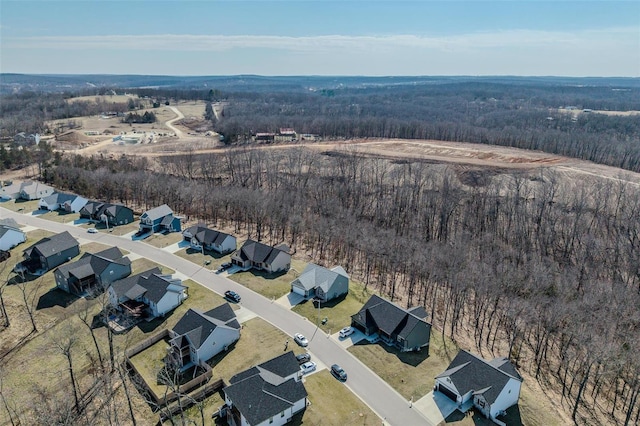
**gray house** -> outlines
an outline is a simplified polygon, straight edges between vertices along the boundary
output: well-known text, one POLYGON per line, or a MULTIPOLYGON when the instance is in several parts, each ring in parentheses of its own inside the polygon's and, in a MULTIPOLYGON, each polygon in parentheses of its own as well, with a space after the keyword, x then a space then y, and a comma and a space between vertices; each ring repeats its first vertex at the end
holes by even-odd
POLYGON ((373 295, 358 313, 352 316, 351 325, 368 336, 377 334, 382 341, 390 346, 394 346, 402 351, 419 350, 424 347, 428 349, 431 326, 426 320, 427 312, 421 307, 416 307, 409 310, 405 310, 389 301, 373 295))
POLYGON ((85 253, 78 261, 65 265, 60 266, 54 271, 54 275, 57 287, 69 293, 80 295, 90 292, 101 292, 114 281, 127 277, 131 274, 131 262, 128 258, 123 256, 122 252, 117 247, 113 247, 94 254, 90 253, 85 253))
POLYGON ((120 204, 105 203, 97 201, 89 201, 80 211, 80 217, 96 222, 101 222, 110 227, 132 223, 134 220, 133 210, 130 208, 120 204))
POLYGON ((140 218, 139 232, 181 232, 181 217, 175 216, 169 205, 163 204, 162 206, 156 207, 143 213, 140 218))
POLYGON ((300 276, 291 283, 291 292, 302 295, 306 298, 317 298, 324 302, 337 298, 348 293, 349 289, 349 277, 345 270, 339 266, 329 269, 310 263, 307 266, 300 276))
POLYGON ((70 260, 79 254, 79 242, 66 231, 50 237, 46 237, 24 250, 24 260, 16 266, 15 271, 27 270, 32 273, 40 272, 42 273, 52 269, 70 260))

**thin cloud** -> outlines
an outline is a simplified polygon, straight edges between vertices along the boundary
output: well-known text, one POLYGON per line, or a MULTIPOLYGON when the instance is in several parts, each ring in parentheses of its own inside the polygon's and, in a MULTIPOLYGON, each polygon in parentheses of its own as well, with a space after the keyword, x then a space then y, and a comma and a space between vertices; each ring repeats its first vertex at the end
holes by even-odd
POLYGON ((313 53, 325 51, 346 50, 377 51, 404 48, 450 51, 462 51, 474 49, 486 49, 516 47, 523 48, 554 46, 558 45, 592 47, 594 43, 598 45, 621 45, 638 46, 639 29, 632 27, 568 32, 558 31, 519 30, 486 32, 437 37, 410 35, 366 36, 331 35, 305 37, 240 35, 236 36, 218 35, 199 35, 177 34, 143 35, 67 36, 49 36, 4 38, 4 49, 45 49, 68 50, 97 49, 120 50, 205 51, 220 52, 238 49, 273 49, 313 53))

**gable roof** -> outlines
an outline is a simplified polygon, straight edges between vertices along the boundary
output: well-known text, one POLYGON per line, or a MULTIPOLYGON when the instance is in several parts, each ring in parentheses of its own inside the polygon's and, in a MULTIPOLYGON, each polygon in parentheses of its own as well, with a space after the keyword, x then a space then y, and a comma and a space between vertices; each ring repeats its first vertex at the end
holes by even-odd
POLYGON ((71 248, 79 246, 78 241, 70 235, 68 231, 63 231, 65 232, 48 237, 43 238, 28 248, 23 251, 27 256, 31 256, 33 250, 37 250, 41 254, 46 257, 62 252, 71 248))
POLYGON ((292 284, 295 285, 300 286, 307 291, 320 286, 326 293, 336 281, 342 277, 348 278, 347 274, 342 267, 338 266, 331 269, 331 270, 315 264, 311 263, 310 262, 299 277, 294 280, 292 284))
POLYGON ((131 265, 131 260, 123 256, 122 252, 115 246, 94 254, 90 253, 85 253, 78 261, 58 267, 56 270, 66 278, 73 276, 79 279, 85 278, 94 275, 100 275, 110 264, 115 263, 123 265, 131 265))
POLYGON ((20 232, 18 233, 24 234, 24 231, 16 227, 11 226, 2 224, 0 224, 0 238, 9 232, 20 232))
POLYGON ((203 312, 193 309, 189 309, 171 330, 179 336, 175 338, 181 338, 184 336, 188 336, 190 342, 195 348, 199 349, 215 329, 219 327, 225 327, 239 330, 241 327, 232 308, 227 302, 207 312, 203 312))
POLYGON ((242 260, 249 260, 255 263, 271 263, 276 256, 282 252, 288 254, 288 247, 284 244, 277 247, 268 246, 268 245, 249 239, 241 247, 239 255, 242 260))
MULTIPOLYGON (((114 282, 111 286, 117 297, 121 299, 122 295, 131 300, 135 299, 143 295, 146 299, 155 303, 159 302, 170 289, 168 287, 171 285, 178 285, 174 279, 169 275, 163 275, 158 267, 149 270, 114 282)), ((180 284, 180 286, 186 288, 184 285, 180 284)))
POLYGON ((142 214, 144 215, 153 221, 154 220, 161 218, 168 215, 173 214, 173 212, 170 207, 166 204, 162 205, 146 211, 142 214))
POLYGON ((461 396, 472 390, 476 394, 482 394, 489 404, 493 404, 507 383, 511 379, 522 381, 522 377, 515 371, 515 367, 505 358, 497 358, 489 362, 471 353, 464 350, 460 350, 447 369, 435 378, 449 378, 458 391, 461 396), (515 372, 515 375, 509 373, 509 371, 515 372), (509 364, 508 368, 505 364, 509 364))
POLYGON ((300 372, 299 367, 292 350, 280 356, 236 375, 230 379, 230 385, 223 389, 226 395, 245 418, 249 424, 258 424, 290 408, 297 402, 307 397, 307 393, 303 383, 293 378, 285 379, 289 375, 300 372))
POLYGON ((231 235, 215 230, 211 229, 203 225, 199 224, 187 228, 184 232, 190 233, 192 236, 192 238, 195 238, 200 242, 204 244, 209 245, 213 244, 218 245, 222 244, 226 238, 231 235))
POLYGON ((48 196, 42 198, 42 200, 48 204, 63 204, 67 201, 75 200, 78 196, 73 194, 60 192, 55 192, 48 196))
POLYGON ((35 181, 26 181, 21 183, 20 192, 23 192, 27 194, 35 194, 39 191, 46 191, 53 190, 53 188, 49 186, 39 182, 35 181))
POLYGON ((376 295, 372 295, 360 311, 351 317, 356 321, 364 324, 368 327, 374 327, 389 335, 397 335, 404 338, 418 325, 422 323, 430 327, 429 323, 414 314, 415 308, 409 311, 403 309, 391 302, 376 295))

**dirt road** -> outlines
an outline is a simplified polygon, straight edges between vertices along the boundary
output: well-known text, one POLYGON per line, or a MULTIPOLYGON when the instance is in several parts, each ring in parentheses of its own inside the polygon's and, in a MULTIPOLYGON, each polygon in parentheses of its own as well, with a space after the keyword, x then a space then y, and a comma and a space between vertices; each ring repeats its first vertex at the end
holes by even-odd
POLYGON ((169 106, 169 107, 177 116, 177 117, 165 122, 165 125, 174 132, 177 137, 180 138, 184 137, 184 133, 179 129, 171 125, 175 122, 180 120, 184 118, 184 115, 177 108, 173 106, 169 106))

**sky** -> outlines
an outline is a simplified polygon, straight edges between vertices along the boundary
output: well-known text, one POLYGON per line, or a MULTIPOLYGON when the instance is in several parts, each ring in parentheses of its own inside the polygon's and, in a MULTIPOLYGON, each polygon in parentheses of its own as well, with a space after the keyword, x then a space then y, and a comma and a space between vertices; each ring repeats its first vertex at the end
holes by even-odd
POLYGON ((640 77, 640 1, 513 0, 509 1, 475 1, 304 0, 258 1, 88 0, 62 1, 0 0, 0 72, 39 74, 134 74, 191 76, 196 75, 280 75, 437 76, 444 75, 599 76, 640 77))

